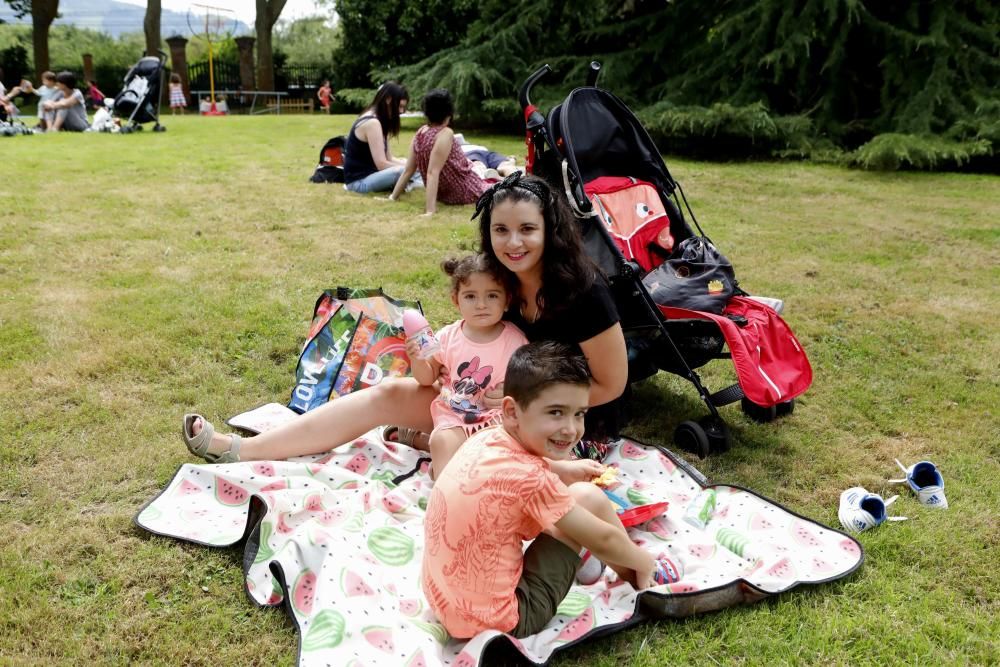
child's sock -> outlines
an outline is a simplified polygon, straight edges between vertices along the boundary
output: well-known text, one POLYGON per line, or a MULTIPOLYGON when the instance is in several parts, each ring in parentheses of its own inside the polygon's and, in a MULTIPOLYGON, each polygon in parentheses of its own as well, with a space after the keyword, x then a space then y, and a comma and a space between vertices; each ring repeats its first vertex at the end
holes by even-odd
POLYGON ((578 568, 576 575, 577 582, 583 585, 590 585, 595 583, 602 575, 606 565, 589 551, 584 548, 581 553, 581 563, 578 568))
POLYGON ((666 554, 661 554, 657 560, 657 570, 654 572, 653 579, 659 585, 678 582, 683 576, 683 570, 680 561, 666 554))

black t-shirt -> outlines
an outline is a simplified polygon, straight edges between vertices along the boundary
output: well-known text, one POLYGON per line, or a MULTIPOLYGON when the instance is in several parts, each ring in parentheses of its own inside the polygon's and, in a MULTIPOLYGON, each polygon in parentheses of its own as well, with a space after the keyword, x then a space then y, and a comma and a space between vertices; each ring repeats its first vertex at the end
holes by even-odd
MULTIPOLYGON (((543 313, 542 318, 533 323, 528 323, 518 310, 511 310, 506 315, 507 319, 522 329, 529 341, 550 340, 577 345, 605 331, 620 320, 609 285, 603 276, 598 275, 590 289, 580 294, 570 303, 552 313, 543 313)), ((606 404, 592 407, 587 413, 585 439, 598 439, 616 436, 625 423, 624 401, 621 397, 606 404)), ((622 363, 628 363, 623 358, 622 363)))
POLYGON ((518 310, 509 311, 505 317, 524 332, 529 341, 551 340, 569 344, 578 344, 590 339, 606 330, 620 320, 609 286, 603 276, 597 276, 589 291, 576 295, 575 300, 552 313, 544 313, 538 321, 529 324, 518 310))

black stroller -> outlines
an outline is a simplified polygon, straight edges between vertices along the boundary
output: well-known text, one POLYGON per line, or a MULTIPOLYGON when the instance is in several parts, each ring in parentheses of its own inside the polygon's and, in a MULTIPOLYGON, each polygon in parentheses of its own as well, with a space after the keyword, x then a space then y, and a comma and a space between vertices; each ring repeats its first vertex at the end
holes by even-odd
POLYGON ((661 225, 672 238, 673 256, 659 248, 661 256, 653 262, 658 265, 676 256, 678 246, 695 235, 681 211, 682 201, 701 238, 706 239, 678 184, 669 173, 656 146, 640 122, 619 98, 595 86, 601 65, 591 62, 587 86, 575 89, 545 116, 530 102, 530 89, 551 70, 547 64, 531 75, 521 87, 519 99, 525 115, 528 147, 527 168, 565 194, 581 225, 586 251, 609 277, 629 350, 629 383, 644 379, 663 370, 689 379, 711 413, 698 421, 684 421, 675 429, 675 444, 702 457, 729 449, 732 437, 717 408, 740 401, 747 416, 762 423, 793 411, 795 397, 807 389, 813 376, 802 348, 773 308, 749 297, 737 287, 720 314, 697 312, 656 303, 642 280, 649 269, 623 253, 622 239, 602 212, 597 211, 586 189, 603 177, 623 177, 652 186, 662 205, 661 225), (739 382, 711 394, 694 370, 714 359, 732 359, 739 382))
POLYGON ((153 132, 161 132, 166 130, 159 122, 160 100, 163 88, 163 80, 166 58, 166 54, 160 50, 158 56, 144 55, 128 72, 124 78, 124 87, 114 100, 114 111, 120 117, 127 117, 121 128, 121 133, 128 133, 142 130, 142 123, 154 122, 153 132))

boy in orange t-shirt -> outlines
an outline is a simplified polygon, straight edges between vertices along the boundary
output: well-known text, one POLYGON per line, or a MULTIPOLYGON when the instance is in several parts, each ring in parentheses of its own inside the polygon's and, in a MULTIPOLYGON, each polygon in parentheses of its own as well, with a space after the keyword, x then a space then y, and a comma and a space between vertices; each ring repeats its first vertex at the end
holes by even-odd
POLYGON ((604 493, 589 480, 601 474, 605 467, 592 460, 566 460, 583 433, 591 380, 586 359, 577 348, 554 342, 535 342, 517 349, 506 370, 501 426, 485 429, 469 438, 436 479, 426 513, 424 559, 422 569, 423 588, 431 608, 453 638, 470 638, 489 628, 523 637, 537 633, 549 622, 574 581, 582 547, 614 569, 623 579, 640 589, 681 578, 677 560, 664 557, 657 560, 631 542, 604 493), (535 540, 523 553, 522 540, 535 540))

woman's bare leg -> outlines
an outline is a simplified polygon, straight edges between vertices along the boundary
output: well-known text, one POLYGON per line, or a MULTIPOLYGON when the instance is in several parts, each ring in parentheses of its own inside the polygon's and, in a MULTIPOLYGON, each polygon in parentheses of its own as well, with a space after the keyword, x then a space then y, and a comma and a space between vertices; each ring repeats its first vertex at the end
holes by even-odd
MULTIPOLYGON (((381 424, 389 422, 426 431, 431 431, 430 404, 439 392, 432 387, 424 387, 411 378, 386 380, 375 386, 340 397, 278 427, 255 436, 244 438, 240 450, 240 460, 283 460, 291 457, 322 453, 354 439, 381 424)), ((215 434, 209 447, 210 453, 220 453, 229 450, 231 439, 228 434, 215 434)), ((202 427, 196 423, 192 430, 196 435, 202 427)))

